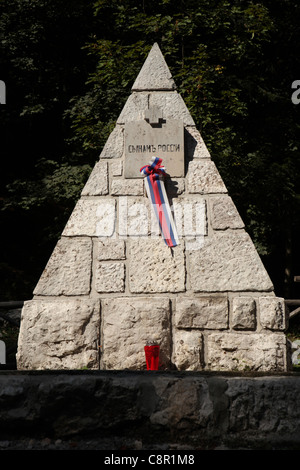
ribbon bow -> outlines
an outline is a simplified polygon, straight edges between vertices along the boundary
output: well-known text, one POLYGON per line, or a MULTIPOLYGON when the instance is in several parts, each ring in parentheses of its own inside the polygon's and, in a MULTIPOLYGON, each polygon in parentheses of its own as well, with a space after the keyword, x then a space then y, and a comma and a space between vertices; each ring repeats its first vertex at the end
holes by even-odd
POLYGON ((151 174, 152 179, 162 179, 163 177, 166 173, 165 167, 161 165, 163 159, 156 157, 153 156, 151 162, 147 165, 143 166, 140 170, 141 174, 145 175, 146 176, 150 176, 151 174))
POLYGON ((152 203, 152 207, 159 224, 160 231, 167 246, 174 247, 178 245, 178 237, 164 185, 163 179, 166 174, 165 167, 161 165, 162 159, 157 157, 153 157, 149 164, 142 167, 140 171, 143 176, 146 176, 145 183, 147 194, 152 203))

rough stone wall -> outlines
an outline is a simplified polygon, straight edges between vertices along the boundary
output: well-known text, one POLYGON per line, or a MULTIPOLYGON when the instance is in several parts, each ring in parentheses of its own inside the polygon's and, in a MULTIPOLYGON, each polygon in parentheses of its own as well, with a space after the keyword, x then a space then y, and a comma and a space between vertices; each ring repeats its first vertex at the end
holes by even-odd
POLYGON ((144 345, 148 339, 154 339, 161 344, 160 369, 199 370, 243 370, 286 371, 289 367, 289 353, 284 332, 287 327, 284 299, 275 296, 272 283, 260 259, 231 198, 194 122, 173 81, 158 46, 154 45, 110 136, 88 180, 64 230, 34 291, 34 298, 23 307, 17 358, 19 369, 78 369, 86 367, 92 369, 145 369, 144 345), (160 106, 165 120, 178 119, 183 121, 185 140, 185 177, 166 179, 166 188, 174 214, 181 244, 172 249, 167 247, 159 235, 150 204, 145 192, 143 178, 124 178, 124 130, 126 122, 144 120, 144 112, 153 106, 160 106))
POLYGON ((107 371, 69 372, 0 372, 0 448, 39 448, 47 450, 51 446, 68 449, 69 440, 73 444, 70 449, 83 448, 114 449, 193 449, 197 450, 225 448, 230 449, 299 449, 300 439, 300 378, 298 374, 275 375, 259 374, 245 376, 231 373, 159 372, 107 371))

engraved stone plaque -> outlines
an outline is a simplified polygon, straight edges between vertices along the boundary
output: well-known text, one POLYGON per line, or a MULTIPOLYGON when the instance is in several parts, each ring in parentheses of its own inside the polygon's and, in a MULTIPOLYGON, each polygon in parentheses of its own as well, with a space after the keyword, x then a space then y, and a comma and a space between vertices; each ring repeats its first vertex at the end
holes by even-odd
POLYGON ((163 120, 159 108, 149 108, 145 113, 145 120, 128 122, 125 125, 125 170, 124 172, 125 178, 139 178, 143 176, 140 173, 140 168, 148 164, 153 155, 163 159, 162 163, 166 168, 166 172, 172 177, 184 177, 184 128, 182 120, 163 120))

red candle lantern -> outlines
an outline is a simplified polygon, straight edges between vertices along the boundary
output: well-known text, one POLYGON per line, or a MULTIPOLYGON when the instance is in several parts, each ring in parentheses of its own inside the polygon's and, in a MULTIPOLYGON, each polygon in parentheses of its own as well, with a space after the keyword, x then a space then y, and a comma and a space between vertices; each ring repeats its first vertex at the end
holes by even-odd
POLYGON ((148 342, 146 346, 144 346, 146 360, 147 370, 158 370, 159 362, 159 353, 160 347, 157 343, 149 342, 148 342))

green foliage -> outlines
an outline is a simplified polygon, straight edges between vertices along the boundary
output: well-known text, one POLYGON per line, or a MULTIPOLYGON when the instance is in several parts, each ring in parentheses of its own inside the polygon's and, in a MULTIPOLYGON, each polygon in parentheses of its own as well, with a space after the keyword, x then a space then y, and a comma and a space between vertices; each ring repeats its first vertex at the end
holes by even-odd
POLYGON ((91 167, 87 165, 72 166, 66 163, 60 164, 52 160, 41 159, 36 165, 36 175, 37 179, 34 181, 26 181, 18 179, 7 186, 9 197, 3 206, 3 210, 10 209, 17 207, 26 210, 32 210, 37 207, 42 207, 48 204, 51 204, 59 206, 66 205, 67 207, 80 197, 80 193, 91 171, 91 167))

